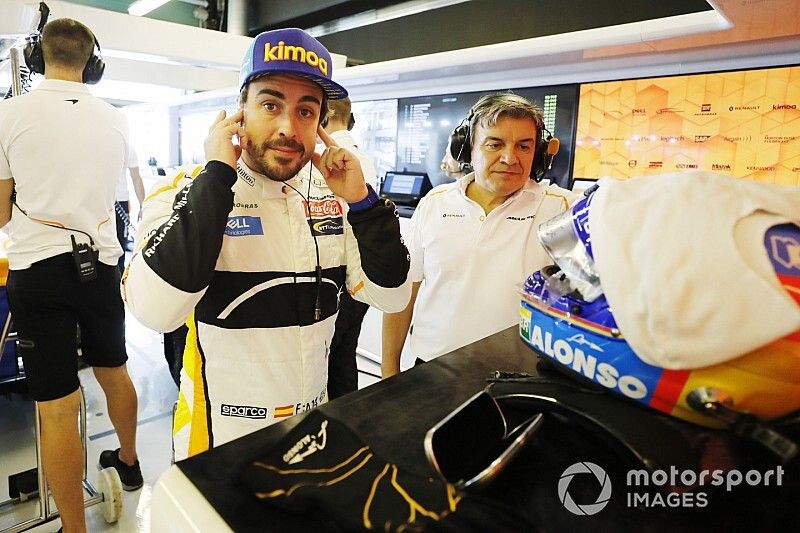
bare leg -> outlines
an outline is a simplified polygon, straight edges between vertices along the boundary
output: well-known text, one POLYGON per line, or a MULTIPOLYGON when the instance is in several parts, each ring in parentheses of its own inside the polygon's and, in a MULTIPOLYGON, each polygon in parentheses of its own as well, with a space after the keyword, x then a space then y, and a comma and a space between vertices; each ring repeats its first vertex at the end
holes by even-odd
POLYGON ((47 477, 48 483, 60 515, 64 533, 76 532, 82 533, 86 531, 82 483, 84 466, 84 457, 77 419, 80 402, 80 391, 76 391, 66 396, 55 400, 37 402, 41 423, 41 435, 42 467, 47 477))
POLYGON ((94 373, 106 396, 108 412, 120 443, 120 460, 129 465, 133 465, 137 461, 136 444, 136 438, 138 403, 136 392, 132 382, 128 374, 126 364, 118 367, 109 368, 103 367, 93 367, 94 373))

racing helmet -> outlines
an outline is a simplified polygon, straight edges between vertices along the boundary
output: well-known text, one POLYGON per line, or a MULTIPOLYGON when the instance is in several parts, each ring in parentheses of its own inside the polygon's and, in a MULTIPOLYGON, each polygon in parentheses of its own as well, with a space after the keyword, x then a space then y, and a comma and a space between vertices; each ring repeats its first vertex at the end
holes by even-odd
MULTIPOLYGON (((602 230, 605 242, 615 239, 601 215, 592 216, 597 197, 608 187, 621 189, 618 198, 636 197, 637 189, 626 190, 626 182, 603 180, 568 210, 541 225, 538 231, 539 240, 555 263, 533 273, 522 285, 519 329, 522 340, 542 358, 549 360, 572 377, 591 381, 618 395, 681 419, 707 427, 727 427, 732 422, 703 407, 732 407, 765 422, 800 414, 800 328, 788 332, 777 328, 776 338, 752 349, 745 347, 740 353, 726 345, 725 335, 698 334, 698 343, 686 343, 690 347, 676 365, 669 357, 653 357, 645 342, 635 348, 626 336, 626 325, 631 331, 657 327, 670 319, 647 313, 659 306, 649 305, 624 323, 617 320, 614 305, 628 304, 625 296, 609 300, 596 259, 598 242, 591 238, 602 230), (724 357, 717 358, 716 343, 723 347, 724 357), (693 344, 698 346, 698 352, 692 352, 693 344)), ((796 223, 772 223, 786 221, 778 215, 762 233, 763 240, 751 243, 756 255, 767 257, 788 306, 800 309, 800 226, 796 223)), ((648 184, 638 184, 644 204, 657 204, 653 190, 661 196, 660 187, 719 188, 742 187, 725 180, 745 181, 716 175, 700 176, 696 173, 686 182, 671 176, 648 191, 648 184)), ((628 257, 631 268, 623 275, 644 278, 640 286, 647 286, 647 261, 638 269, 636 257, 628 257)), ((714 276, 708 276, 705 298, 719 298, 719 306, 730 305, 724 295, 714 292, 714 276)), ((779 204, 772 212, 800 208, 798 203, 779 204)), ((686 205, 687 193, 678 191, 676 196, 686 205)), ((763 196, 762 204, 770 204, 771 190, 763 196)), ((636 237, 636 228, 632 230, 621 238, 636 237)), ((691 290, 672 299, 690 298, 691 290)), ((659 179, 651 176, 628 181, 659 179)), ((789 329, 796 328, 797 322, 790 322, 789 329)), ((642 239, 652 239, 653 235, 642 235, 642 239)), ((661 279, 668 286, 671 279, 661 279)))

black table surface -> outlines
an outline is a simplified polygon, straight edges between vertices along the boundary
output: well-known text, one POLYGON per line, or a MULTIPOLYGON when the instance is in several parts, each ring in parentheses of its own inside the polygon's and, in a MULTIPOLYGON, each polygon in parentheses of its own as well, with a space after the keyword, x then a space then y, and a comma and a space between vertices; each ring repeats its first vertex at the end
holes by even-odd
MULTIPOLYGON (((589 528, 594 531, 671 531, 675 529, 713 531, 791 529, 800 529, 800 504, 797 469, 788 471, 782 487, 744 489, 720 495, 712 493, 713 504, 703 508, 684 509, 666 505, 653 508, 631 508, 623 490, 617 489, 606 509, 593 516, 575 516, 565 510, 557 495, 558 480, 566 467, 578 461, 591 461, 605 467, 615 461, 615 455, 604 450, 598 439, 552 423, 538 432, 525 451, 485 494, 517 508, 530 522, 519 526, 519 531, 572 531, 589 528)), ((512 327, 388 379, 320 406, 318 410, 345 423, 379 456, 410 472, 424 476, 434 475, 424 455, 423 440, 427 430, 487 384, 486 379, 496 370, 537 374, 537 356, 519 339, 518 328, 512 327)), ((302 420, 304 413, 176 464, 234 531, 339 531, 329 519, 312 510, 301 515, 289 513, 256 499, 237 481, 242 468, 274 445, 302 420)), ((616 487, 625 483, 624 477, 608 474, 616 487)), ((586 490, 596 496, 597 486, 586 490)))

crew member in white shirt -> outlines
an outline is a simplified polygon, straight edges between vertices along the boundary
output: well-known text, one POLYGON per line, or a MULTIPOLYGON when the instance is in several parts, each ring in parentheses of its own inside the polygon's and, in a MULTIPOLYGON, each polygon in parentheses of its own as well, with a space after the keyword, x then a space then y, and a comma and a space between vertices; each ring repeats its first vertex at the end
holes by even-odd
POLYGON ((475 170, 455 182, 438 186, 424 197, 412 216, 408 246, 411 256, 412 298, 406 309, 398 313, 385 313, 383 321, 382 374, 386 378, 400 372, 400 357, 412 320, 411 351, 418 360, 427 361, 518 323, 519 296, 516 288, 530 273, 550 263, 549 257, 536 238, 538 225, 566 209, 575 197, 572 192, 553 185, 545 185, 531 179, 536 156, 544 158, 543 119, 541 110, 523 97, 508 92, 482 96, 451 137, 451 146, 458 162, 471 164, 475 170))
MULTIPOLYGON (((331 400, 358 389, 358 379, 356 359, 356 351, 363 321, 369 306, 352 298, 345 289, 339 296, 339 310, 336 321, 334 334, 330 346, 328 361, 328 395, 331 400)), ((366 182, 378 191, 377 175, 373 161, 369 155, 360 150, 350 132, 355 124, 350 98, 339 99, 328 102, 329 113, 324 122, 324 129, 338 145, 347 149, 356 156, 360 163, 366 182)))
POLYGON ((120 277, 116 264, 121 251, 114 231, 114 196, 117 179, 124 169, 129 146, 127 121, 121 111, 91 95, 85 84, 100 80, 104 65, 95 50, 95 37, 85 25, 70 19, 57 19, 45 25, 40 41, 25 52, 26 61, 33 72, 44 73, 45 79, 34 91, 0 102, 0 227, 9 223, 9 274, 7 288, 29 391, 41 415, 41 459, 65 532, 85 532, 83 489, 84 455, 76 421, 80 402, 76 333, 80 324, 82 357, 91 367, 106 396, 109 414, 122 448, 101 453, 101 465, 117 467, 125 489, 134 490, 143 484, 135 447, 137 396, 126 369, 124 310, 119 288, 120 277))
POLYGON ((377 172, 372 157, 361 149, 357 144, 351 132, 355 124, 355 118, 352 112, 352 105, 349 97, 339 100, 332 100, 328 102, 329 113, 326 117, 326 122, 324 128, 339 145, 348 149, 359 159, 366 182, 378 191, 378 182, 377 172))

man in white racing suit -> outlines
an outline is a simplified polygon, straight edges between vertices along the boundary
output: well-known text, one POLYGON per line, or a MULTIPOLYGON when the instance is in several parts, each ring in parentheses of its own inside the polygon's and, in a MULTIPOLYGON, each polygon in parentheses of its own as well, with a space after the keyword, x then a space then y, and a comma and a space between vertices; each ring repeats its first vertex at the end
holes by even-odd
POLYGON ((327 356, 337 314, 339 293, 346 289, 357 299, 386 311, 403 310, 410 296, 408 252, 402 242, 394 206, 382 200, 365 183, 357 158, 336 144, 319 125, 327 109, 327 99, 346 98, 346 91, 331 80, 331 56, 319 42, 299 29, 267 31, 256 37, 242 64, 240 110, 229 117, 220 111, 205 143, 207 165, 187 175, 183 173, 157 186, 144 203, 142 224, 137 233, 143 239, 123 279, 123 295, 131 312, 145 325, 159 331, 171 331, 185 321, 189 327, 173 434, 176 460, 190 456, 319 405, 326 400, 327 356), (313 153, 317 134, 327 146, 322 154, 313 153), (310 160, 315 168, 301 171, 310 160))

